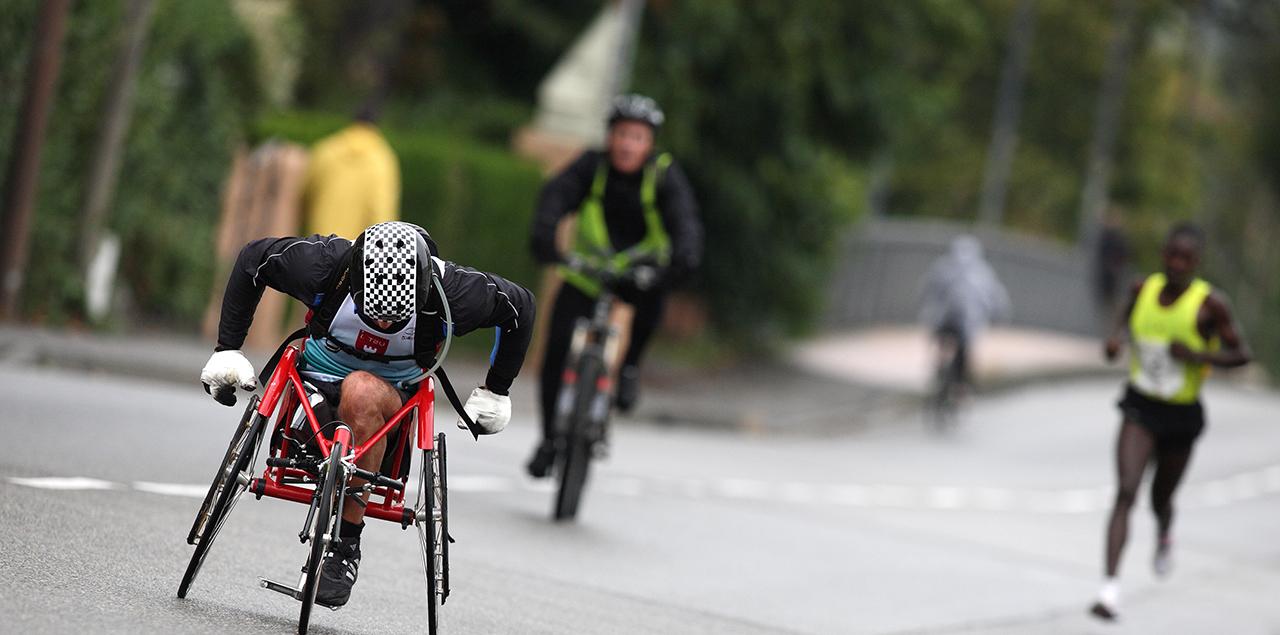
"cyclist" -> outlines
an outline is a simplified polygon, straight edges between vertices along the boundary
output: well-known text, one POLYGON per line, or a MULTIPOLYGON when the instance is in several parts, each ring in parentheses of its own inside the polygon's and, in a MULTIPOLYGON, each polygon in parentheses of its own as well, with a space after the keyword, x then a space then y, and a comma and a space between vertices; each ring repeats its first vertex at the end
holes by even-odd
POLYGON ((1008 318, 1010 311, 1010 301, 1006 290, 984 257, 981 243, 974 236, 962 235, 952 239, 948 253, 934 261, 925 279, 920 319, 931 330, 940 347, 949 340, 954 346, 951 372, 961 385, 968 385, 971 376, 969 358, 970 344, 993 321, 1008 318))
POLYGON ((1249 363, 1251 356, 1239 333, 1226 296, 1195 275, 1206 239, 1198 227, 1183 223, 1172 228, 1162 249, 1163 272, 1153 274, 1133 286, 1126 306, 1104 348, 1107 360, 1115 360, 1127 336, 1131 350, 1129 379, 1119 406, 1123 416, 1116 449, 1118 486, 1107 529, 1104 583, 1090 613, 1106 621, 1116 618, 1119 599, 1118 568, 1128 532, 1128 519, 1148 463, 1155 464, 1150 498, 1157 523, 1157 545, 1152 563, 1157 575, 1166 576, 1172 568, 1170 528, 1174 517, 1172 498, 1191 457, 1193 445, 1206 424, 1198 393, 1209 366, 1236 367, 1249 363))
MULTIPOLYGON (((607 122, 608 128, 605 151, 586 151, 542 188, 533 222, 531 244, 534 257, 541 263, 568 263, 577 258, 602 264, 606 259, 623 266, 640 259, 657 262, 663 269, 656 282, 644 289, 633 283, 620 283, 615 293, 635 308, 630 339, 619 373, 616 406, 628 412, 638 397, 639 366, 647 344, 660 319, 667 290, 700 264, 703 231, 693 193, 685 174, 667 153, 655 153, 655 137, 665 116, 653 99, 638 95, 623 95, 614 100, 607 122), (561 254, 556 244, 556 228, 562 217, 578 209, 577 234, 570 252, 561 254)), ((595 281, 565 266, 563 283, 556 297, 549 327, 540 381, 543 437, 527 467, 533 477, 546 477, 555 456, 552 430, 563 371, 576 319, 591 314, 599 288, 595 281)))
MULTIPOLYGON (((441 260, 429 235, 421 227, 403 222, 385 222, 366 228, 354 242, 334 235, 258 239, 247 244, 240 253, 229 277, 222 305, 217 347, 200 375, 206 391, 230 406, 236 386, 251 391, 256 385, 255 370, 240 351, 264 288, 270 287, 304 302, 312 311, 298 370, 336 418, 351 428, 357 444, 370 437, 403 405, 411 393, 394 383, 414 378, 433 363, 435 351, 448 334, 443 303, 451 310, 453 334, 462 335, 481 327, 496 327, 498 339, 484 384, 474 389, 463 407, 484 434, 503 431, 510 418, 509 389, 522 364, 531 335, 535 311, 532 293, 500 277, 441 260), (443 298, 434 286, 437 279, 444 291, 443 298)), ((332 542, 323 565, 316 598, 322 605, 345 605, 358 572, 366 493, 345 505, 338 539, 332 542)), ((378 471, 388 441, 385 437, 357 461, 359 468, 378 471)))

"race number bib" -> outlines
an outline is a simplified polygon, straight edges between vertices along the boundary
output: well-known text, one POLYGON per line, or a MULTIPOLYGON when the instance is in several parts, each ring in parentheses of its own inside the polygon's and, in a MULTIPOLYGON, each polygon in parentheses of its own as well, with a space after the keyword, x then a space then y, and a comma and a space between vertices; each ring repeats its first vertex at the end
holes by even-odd
POLYGON ((1137 389, 1150 396, 1167 399, 1171 398, 1182 390, 1186 381, 1185 365, 1171 356, 1168 342, 1147 341, 1149 342, 1135 342, 1134 349, 1139 365, 1139 371, 1134 382, 1137 389))

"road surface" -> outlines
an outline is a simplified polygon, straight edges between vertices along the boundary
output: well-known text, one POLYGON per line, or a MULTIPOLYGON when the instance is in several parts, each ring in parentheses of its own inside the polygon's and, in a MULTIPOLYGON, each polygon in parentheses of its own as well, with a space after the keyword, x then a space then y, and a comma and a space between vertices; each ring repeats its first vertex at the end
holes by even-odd
MULTIPOLYGON (((578 523, 551 524, 549 488, 522 477, 520 467, 533 443, 532 384, 521 380, 514 422, 507 432, 475 442, 455 428, 450 433, 452 595, 442 612, 449 633, 1280 633, 1280 395, 1226 385, 1210 385, 1206 399, 1210 425, 1179 500, 1176 571, 1170 581, 1155 581, 1149 566, 1154 531, 1148 508, 1136 510, 1125 563, 1122 623, 1103 626, 1084 614, 1100 579, 1102 528, 1110 492, 1117 384, 1088 379, 1020 389, 979 400, 967 409, 960 432, 944 439, 927 433, 917 419, 882 421, 851 434, 758 436, 629 422, 615 429, 612 457, 596 470, 578 523)), ((280 501, 243 499, 229 520, 187 600, 174 595, 191 550, 183 538, 240 411, 218 406, 194 386, 8 364, 0 366, 0 431, 8 449, 0 460, 0 563, 7 587, 0 597, 0 632, 285 633, 295 629, 297 602, 257 587, 258 576, 293 582, 306 552, 296 539, 305 507, 280 501)), ((373 520, 365 533, 360 578, 348 607, 312 616, 315 633, 410 632, 424 628, 423 577, 415 533, 373 520)))

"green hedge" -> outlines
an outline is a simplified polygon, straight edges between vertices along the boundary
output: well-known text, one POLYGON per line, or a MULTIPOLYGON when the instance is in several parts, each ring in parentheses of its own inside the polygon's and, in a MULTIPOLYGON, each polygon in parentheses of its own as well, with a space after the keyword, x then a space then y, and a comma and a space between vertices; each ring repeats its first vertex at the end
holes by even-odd
MULTIPOLYGON (((539 271, 529 255, 528 241, 531 218, 542 177, 536 164, 517 158, 504 149, 478 144, 471 140, 435 130, 409 130, 384 127, 383 132, 399 158, 402 184, 401 219, 426 227, 439 244, 443 258, 497 274, 536 290, 539 271)), ((318 113, 288 112, 261 117, 255 129, 258 140, 274 137, 308 145, 350 123, 346 117, 318 113)))
MULTIPOLYGON (((221 0, 191 0, 157 3, 135 93, 133 116, 124 148, 118 184, 106 224, 123 239, 119 282, 131 302, 131 315, 194 329, 207 301, 212 275, 212 241, 220 204, 220 191, 234 145, 241 139, 257 100, 253 45, 229 5, 221 0)), ((124 2, 117 0, 75 3, 68 18, 63 62, 44 146, 23 303, 27 317, 55 323, 78 319, 82 314, 83 283, 75 255, 91 155, 96 145, 112 62, 118 53, 124 2)), ((0 0, 0 87, 20 87, 25 74, 38 3, 22 0, 0 0)), ((22 90, 0 90, 0 164, 7 165, 22 90)))

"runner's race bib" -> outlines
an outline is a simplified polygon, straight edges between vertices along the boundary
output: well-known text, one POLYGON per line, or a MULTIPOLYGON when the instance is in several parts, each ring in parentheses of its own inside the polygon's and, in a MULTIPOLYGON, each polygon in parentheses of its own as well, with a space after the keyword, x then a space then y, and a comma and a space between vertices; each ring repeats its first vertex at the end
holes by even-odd
POLYGON ((1134 351, 1139 363, 1139 371, 1134 383, 1138 390, 1150 396, 1167 399, 1174 397, 1183 389, 1186 381, 1186 367, 1184 363, 1173 358, 1170 352, 1169 342, 1147 341, 1134 343, 1134 351))

